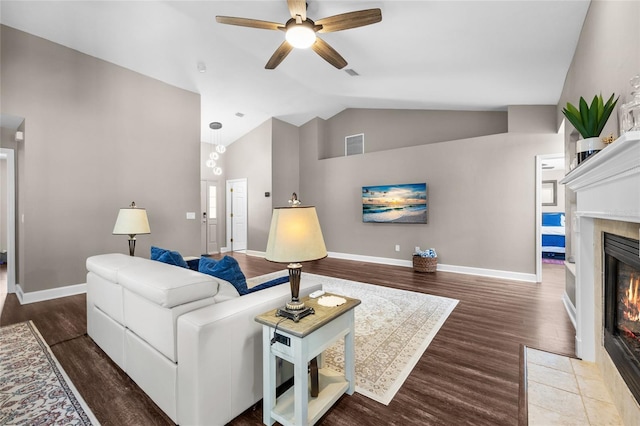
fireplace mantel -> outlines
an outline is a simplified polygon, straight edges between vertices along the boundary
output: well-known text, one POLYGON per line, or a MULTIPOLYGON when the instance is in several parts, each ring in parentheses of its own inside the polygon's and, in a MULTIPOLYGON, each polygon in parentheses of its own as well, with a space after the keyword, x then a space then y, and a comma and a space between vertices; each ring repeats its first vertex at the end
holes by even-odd
POLYGON ((560 182, 577 193, 577 204, 576 215, 581 216, 633 222, 640 222, 640 131, 634 131, 625 134, 599 152, 590 157, 573 170, 560 182))
POLYGON ((565 184, 572 190, 577 191, 594 186, 605 183, 612 179, 617 179, 623 177, 628 174, 635 174, 640 173, 640 131, 634 131, 625 134, 614 142, 610 144, 597 154, 591 156, 568 174, 561 182, 565 184))

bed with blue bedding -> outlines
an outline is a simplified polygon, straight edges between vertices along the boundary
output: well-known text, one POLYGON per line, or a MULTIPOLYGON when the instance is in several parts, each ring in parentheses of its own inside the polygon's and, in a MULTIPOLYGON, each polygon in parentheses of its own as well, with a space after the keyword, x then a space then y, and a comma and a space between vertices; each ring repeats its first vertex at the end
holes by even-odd
POLYGON ((542 213, 542 258, 565 260, 565 214, 562 212, 556 212, 552 213, 542 213))

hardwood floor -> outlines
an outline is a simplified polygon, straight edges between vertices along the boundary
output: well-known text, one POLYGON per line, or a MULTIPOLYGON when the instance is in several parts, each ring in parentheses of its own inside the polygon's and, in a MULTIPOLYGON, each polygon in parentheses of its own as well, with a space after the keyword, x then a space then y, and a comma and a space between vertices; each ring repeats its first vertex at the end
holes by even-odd
MULTIPOLYGON (((543 285, 441 272, 427 274, 414 272, 411 268, 381 265, 329 258, 304 265, 303 271, 458 299, 459 303, 416 365, 388 407, 357 394, 342 397, 318 424, 327 425, 462 425, 517 425, 518 418, 519 344, 562 354, 574 355, 574 331, 561 300, 564 284, 562 265, 545 265, 543 285)), ((20 306, 14 294, 8 296, 0 321, 0 326, 32 319, 102 425, 160 425, 172 423, 146 396, 86 335, 86 311, 84 295, 20 306)), ((236 253, 235 257, 248 278, 284 268, 266 260, 236 253)), ((262 410, 259 403, 229 423, 233 425, 262 425, 262 410)))

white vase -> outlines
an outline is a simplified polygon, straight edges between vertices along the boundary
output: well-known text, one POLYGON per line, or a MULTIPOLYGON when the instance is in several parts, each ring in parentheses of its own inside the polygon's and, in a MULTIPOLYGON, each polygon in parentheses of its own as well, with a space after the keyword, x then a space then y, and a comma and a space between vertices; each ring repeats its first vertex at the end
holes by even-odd
POLYGON ((592 138, 582 139, 577 141, 577 145, 576 154, 578 164, 579 164, 590 156, 598 152, 607 145, 602 141, 600 137, 590 137, 592 138))

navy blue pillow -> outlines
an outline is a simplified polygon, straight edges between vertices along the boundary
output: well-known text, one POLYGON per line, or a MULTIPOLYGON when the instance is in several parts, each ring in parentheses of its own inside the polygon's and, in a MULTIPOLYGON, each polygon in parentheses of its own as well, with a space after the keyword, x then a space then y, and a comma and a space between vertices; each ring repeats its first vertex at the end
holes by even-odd
POLYGON ((261 284, 254 287, 248 289, 248 293, 253 293, 253 292, 268 288, 284 283, 289 282, 289 276, 287 275, 285 276, 279 277, 261 284))
POLYGON ((221 279, 230 282, 236 289, 241 296, 247 294, 249 291, 246 283, 246 279, 237 262, 233 257, 228 256, 224 256, 220 261, 206 257, 201 257, 199 264, 198 271, 221 279))
POLYGON ((194 259, 193 259, 186 261, 187 264, 189 269, 191 270, 198 271, 199 265, 199 260, 201 259, 196 258, 194 259))
POLYGON ((188 264, 184 260, 180 253, 176 251, 172 251, 153 246, 151 246, 151 260, 154 260, 173 265, 185 268, 188 268, 188 264))

